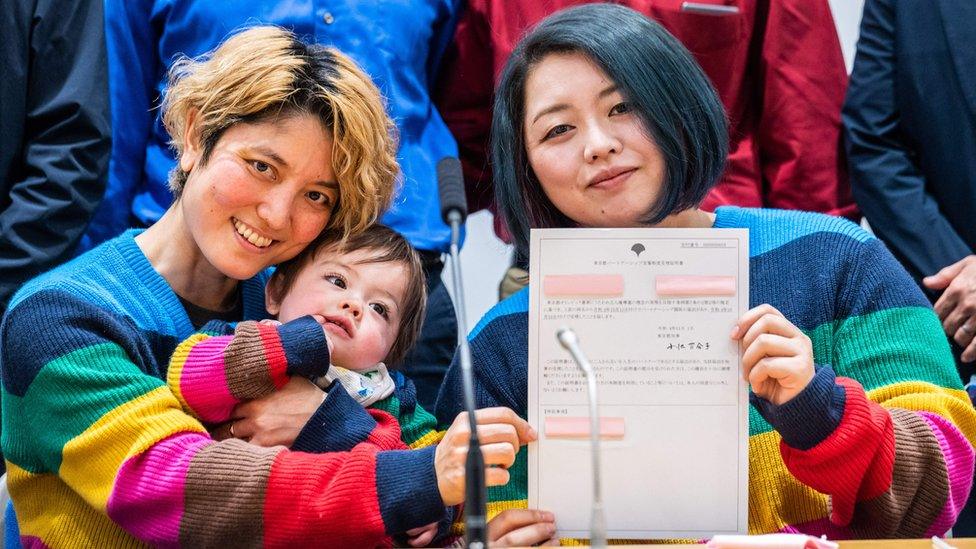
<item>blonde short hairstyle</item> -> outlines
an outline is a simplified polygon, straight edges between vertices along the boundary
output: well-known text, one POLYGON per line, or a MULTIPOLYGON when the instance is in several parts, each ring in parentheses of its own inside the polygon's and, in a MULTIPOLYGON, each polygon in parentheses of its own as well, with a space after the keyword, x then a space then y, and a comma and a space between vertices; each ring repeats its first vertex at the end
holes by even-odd
MULTIPOLYGON (((211 53, 196 59, 182 58, 175 63, 169 73, 169 85, 162 104, 163 120, 178 159, 183 152, 185 130, 191 113, 195 115, 194 126, 201 148, 201 163, 205 164, 222 134, 233 125, 240 123, 256 123, 297 114, 317 115, 331 134, 333 167, 339 184, 339 198, 327 227, 347 237, 365 230, 390 206, 399 171, 396 159, 396 130, 386 111, 379 91, 366 74, 347 56, 332 48, 305 44, 288 31, 277 27, 261 26, 244 30, 230 37, 211 53)), ((170 189, 178 199, 189 175, 177 164, 170 175, 170 189)))

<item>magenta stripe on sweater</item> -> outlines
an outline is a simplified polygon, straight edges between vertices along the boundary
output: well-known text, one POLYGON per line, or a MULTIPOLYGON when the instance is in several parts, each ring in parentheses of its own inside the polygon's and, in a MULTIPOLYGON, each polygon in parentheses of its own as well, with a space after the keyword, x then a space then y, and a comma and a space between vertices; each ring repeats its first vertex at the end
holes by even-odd
POLYGON ((177 433, 156 444, 147 451, 131 458, 124 463, 117 476, 107 507, 108 516, 116 523, 135 537, 159 546, 179 546, 179 529, 184 509, 185 480, 192 458, 204 447, 215 442, 203 433, 177 433))
POLYGON ((927 531, 926 538, 935 535, 942 536, 951 528, 967 500, 970 492, 972 476, 976 459, 972 446, 958 429, 952 423, 941 416, 927 412, 919 412, 920 416, 927 421, 940 445, 946 464, 950 489, 949 497, 942 511, 927 531))
POLYGON ((20 536, 21 547, 28 549, 48 549, 48 547, 40 538, 33 536, 26 536, 20 536))
MULTIPOLYGON (((947 465, 950 496, 942 511, 929 528, 925 537, 935 535, 942 536, 950 529, 968 498, 971 486, 970 481, 976 458, 972 447, 962 434, 951 422, 936 414, 925 412, 918 413, 928 423, 939 443, 947 465)), ((852 539, 853 535, 848 528, 837 526, 826 518, 785 527, 779 531, 785 533, 801 533, 818 536, 825 535, 832 540, 852 539)))
POLYGON ((817 537, 825 535, 831 541, 853 539, 854 537, 849 528, 839 526, 834 524, 828 518, 824 518, 795 525, 788 525, 781 529, 778 533, 797 533, 809 535, 817 537))
POLYGON ((205 422, 216 423, 226 421, 231 415, 236 400, 229 388, 225 370, 224 353, 233 336, 218 336, 197 344, 190 351, 182 368, 180 376, 180 391, 188 406, 205 422))

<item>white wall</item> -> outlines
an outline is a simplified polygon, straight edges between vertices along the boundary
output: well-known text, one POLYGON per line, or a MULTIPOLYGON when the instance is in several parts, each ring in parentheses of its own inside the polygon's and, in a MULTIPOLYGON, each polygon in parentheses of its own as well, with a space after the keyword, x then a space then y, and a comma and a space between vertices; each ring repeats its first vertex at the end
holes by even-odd
POLYGON ((848 71, 850 71, 852 65, 864 0, 828 0, 833 13, 848 71))
MULTIPOLYGON (((466 300, 467 328, 469 332, 481 317, 497 300, 497 286, 510 261, 511 247, 496 238, 492 228, 492 215, 483 210, 469 217, 467 223, 467 239, 461 253, 462 276, 466 300)), ((853 60, 861 13, 864 0, 829 0, 834 17, 846 63, 849 72, 853 60)), ((443 278, 448 289, 452 292, 450 265, 443 272, 443 278)))

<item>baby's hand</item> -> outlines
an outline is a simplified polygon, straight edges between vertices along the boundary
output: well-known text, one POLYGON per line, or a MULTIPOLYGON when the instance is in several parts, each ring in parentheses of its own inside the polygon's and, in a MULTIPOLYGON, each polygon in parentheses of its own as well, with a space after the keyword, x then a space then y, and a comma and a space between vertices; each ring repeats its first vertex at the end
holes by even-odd
POLYGON ((325 329, 326 320, 324 316, 316 314, 310 316, 312 316, 322 327, 327 343, 330 356, 330 358, 333 353, 333 343, 329 337, 325 329))
POLYGON ((750 383, 755 394, 776 405, 782 405, 798 395, 810 382, 815 375, 812 344, 811 340, 779 311, 770 305, 764 304, 747 311, 737 322, 731 333, 732 339, 741 341, 743 377, 750 383))
POLYGON ((406 532, 408 544, 412 547, 423 547, 429 545, 433 540, 438 528, 438 523, 434 522, 425 526, 412 529, 406 532))
POLYGON ((282 323, 274 319, 263 319, 259 321, 260 324, 272 326, 280 326, 281 324, 282 323))

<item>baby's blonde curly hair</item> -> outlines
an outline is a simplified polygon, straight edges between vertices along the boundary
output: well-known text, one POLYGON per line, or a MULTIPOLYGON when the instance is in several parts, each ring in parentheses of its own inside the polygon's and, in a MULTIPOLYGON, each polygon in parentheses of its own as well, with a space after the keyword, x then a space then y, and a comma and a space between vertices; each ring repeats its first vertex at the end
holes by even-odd
MULTIPOLYGON (((339 185, 339 198, 327 227, 347 237, 365 230, 389 207, 399 172, 396 157, 396 129, 386 112, 380 93, 367 75, 347 56, 332 48, 305 44, 288 31, 277 27, 261 26, 247 29, 230 37, 211 53, 197 59, 182 58, 175 63, 169 73, 169 85, 162 104, 163 120, 178 158, 183 153, 186 125, 192 113, 201 148, 201 162, 205 164, 222 134, 234 124, 253 123, 295 114, 309 114, 319 117, 333 138, 332 160, 339 185)), ((177 165, 170 174, 170 189, 178 199, 189 175, 177 165)))

